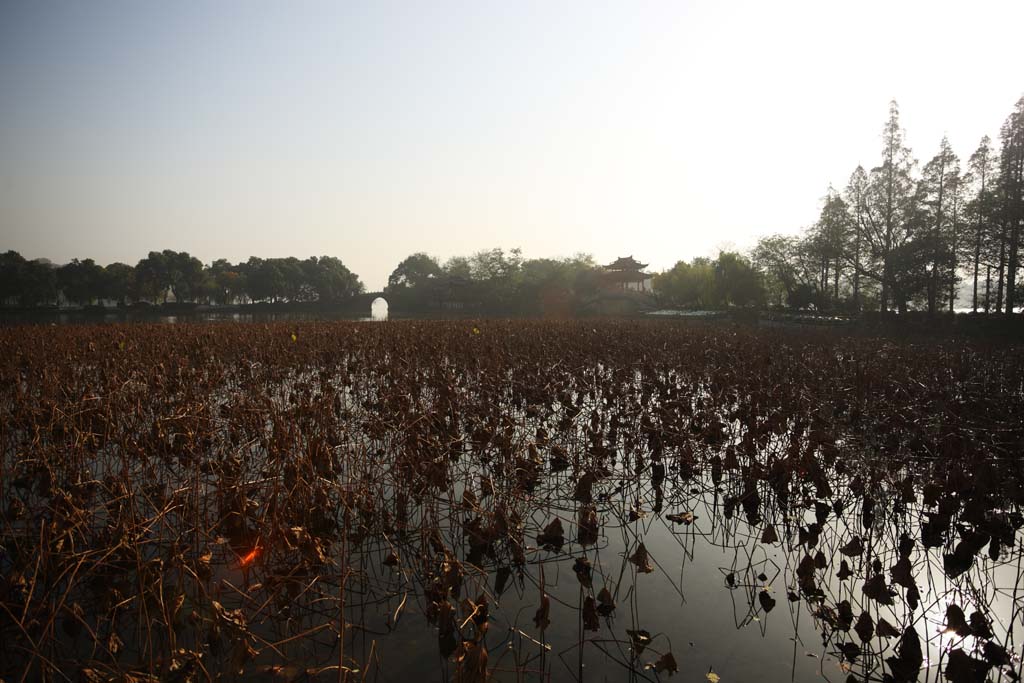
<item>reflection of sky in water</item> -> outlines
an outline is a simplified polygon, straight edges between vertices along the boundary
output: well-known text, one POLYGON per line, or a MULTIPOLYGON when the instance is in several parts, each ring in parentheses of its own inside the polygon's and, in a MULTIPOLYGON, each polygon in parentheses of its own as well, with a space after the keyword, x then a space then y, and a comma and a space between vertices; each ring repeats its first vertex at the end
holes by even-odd
MULTIPOLYGON (((785 526, 778 527, 783 543, 760 544, 761 527, 751 528, 744 519, 722 520, 722 498, 703 486, 701 494, 675 496, 667 490, 663 512, 653 513, 648 499, 643 517, 619 526, 614 519, 627 519, 631 505, 625 498, 604 507, 604 535, 596 547, 585 548, 568 541, 560 553, 537 548, 526 555, 530 566, 523 586, 513 582, 492 606, 488 643, 493 661, 504 651, 523 647, 524 639, 508 635, 514 627, 537 639, 541 637, 531 620, 538 603, 540 566, 544 567, 545 587, 552 600, 549 626, 543 635, 552 648, 543 662, 553 680, 575 680, 580 664, 579 642, 584 640, 582 661, 585 680, 626 680, 630 655, 627 645, 627 630, 647 630, 653 638, 639 664, 651 664, 659 654, 671 650, 685 674, 712 669, 726 681, 845 679, 846 675, 880 674, 882 659, 893 656, 898 637, 883 639, 875 635, 854 663, 842 660, 838 643, 862 643, 851 625, 848 630, 823 628, 824 622, 813 615, 822 605, 834 608, 838 600, 850 600, 855 618, 865 608, 876 623, 880 616, 899 629, 905 622, 901 586, 893 606, 882 606, 862 595, 863 574, 868 563, 848 556, 855 577, 842 582, 835 576, 841 555, 833 551, 860 528, 858 513, 832 519, 823 528, 818 548, 830 556, 828 568, 816 573, 827 598, 821 604, 787 599, 789 590, 799 592, 793 572, 805 549, 785 550, 785 526), (618 606, 611 619, 602 618, 600 632, 582 631, 579 616, 581 593, 571 563, 583 553, 593 565, 595 594, 604 584, 615 588, 618 606), (650 553, 653 573, 641 573, 626 559, 634 550, 641 539, 650 553), (665 514, 692 510, 697 516, 691 525, 669 522, 665 514), (776 602, 769 614, 761 608, 757 595, 765 588, 776 602), (735 577, 732 589, 727 584, 727 575, 735 577)), ((918 544, 911 559, 924 575, 918 578, 923 600, 915 621, 925 655, 921 678, 936 676, 926 669, 939 667, 940 650, 961 647, 970 652, 976 640, 943 632, 947 603, 957 602, 968 615, 978 606, 989 609, 997 637, 1004 634, 1011 618, 1013 590, 1017 574, 1015 560, 996 564, 979 557, 974 568, 960 579, 961 590, 943 576, 941 549, 924 552, 918 544)), ((418 623, 403 623, 399 631, 376 642, 376 651, 394 655, 383 658, 383 680, 400 680, 420 668, 429 655, 417 655, 415 663, 402 656, 421 646, 436 657, 436 642, 414 636, 418 623)), ((883 536, 875 539, 877 554, 892 553, 883 536)), ((532 520, 537 530, 551 520, 541 511, 532 520)), ((522 680, 512 670, 495 675, 497 680, 522 680)), ((573 512, 563 512, 566 530, 572 529, 573 512)), ((795 545, 798 530, 790 526, 791 540, 795 545)), ((533 647, 532 656, 539 657, 540 647, 533 647)))

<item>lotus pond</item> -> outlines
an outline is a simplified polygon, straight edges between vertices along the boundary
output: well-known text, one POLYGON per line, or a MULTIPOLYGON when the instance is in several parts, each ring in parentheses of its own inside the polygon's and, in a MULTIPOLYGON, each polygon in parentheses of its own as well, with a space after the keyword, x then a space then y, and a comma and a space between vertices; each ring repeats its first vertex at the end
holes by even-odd
POLYGON ((1011 681, 1020 677, 1024 597, 1021 562, 1024 491, 1024 348, 1008 343, 868 338, 829 330, 768 330, 688 320, 610 321, 305 322, 31 326, 0 328, 0 677, 8 681, 542 681, 1011 681))

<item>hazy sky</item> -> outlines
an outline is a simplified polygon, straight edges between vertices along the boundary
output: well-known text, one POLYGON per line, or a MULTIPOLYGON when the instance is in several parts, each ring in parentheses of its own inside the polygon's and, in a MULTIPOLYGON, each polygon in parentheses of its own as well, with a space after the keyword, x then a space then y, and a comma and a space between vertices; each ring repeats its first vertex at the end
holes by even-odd
POLYGON ((1024 89, 1024 1, 682 2, 365 2, 65 2, 0 0, 0 249, 62 262, 74 257, 134 263, 152 249, 186 250, 202 259, 336 254, 372 289, 380 288, 399 259, 419 250, 444 258, 495 246, 521 247, 527 257, 592 252, 603 263, 629 253, 659 269, 730 244, 747 249, 762 233, 793 232, 814 221, 830 182, 841 189, 857 164, 876 165, 889 99, 898 99, 911 148, 922 162, 934 155, 944 132, 965 161, 985 133, 994 136, 1024 89))

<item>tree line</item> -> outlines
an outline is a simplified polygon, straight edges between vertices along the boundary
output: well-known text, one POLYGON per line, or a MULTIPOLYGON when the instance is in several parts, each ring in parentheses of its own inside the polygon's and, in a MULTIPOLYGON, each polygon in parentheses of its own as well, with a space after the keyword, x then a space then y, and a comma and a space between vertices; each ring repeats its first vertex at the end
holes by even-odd
POLYGON ((399 310, 416 311, 457 311, 519 315, 568 315, 580 312, 580 308, 599 291, 601 284, 601 269, 590 254, 580 253, 568 258, 544 258, 526 259, 519 248, 508 250, 499 247, 480 251, 468 256, 454 256, 441 263, 437 258, 422 252, 415 253, 402 260, 390 275, 384 293, 390 305, 399 310))
POLYGON ((881 156, 878 165, 868 170, 858 165, 842 192, 829 187, 819 219, 800 236, 773 235, 761 239, 751 253, 753 265, 761 273, 766 300, 770 305, 855 312, 923 309, 934 315, 942 310, 953 312, 961 282, 968 281, 971 311, 1010 313, 1020 306, 1024 290, 1019 279, 1021 230, 1024 225, 1024 96, 1016 104, 1000 130, 998 146, 986 135, 964 165, 944 136, 935 155, 921 167, 905 143, 896 101, 890 104, 888 119, 883 127, 881 156))
MULTIPOLYGON (((455 256, 442 263, 434 257, 420 251, 403 259, 391 274, 384 293, 391 304, 400 310, 420 311, 468 309, 493 314, 536 315, 569 315, 601 312, 593 304, 616 290, 616 284, 590 254, 579 253, 571 257, 525 259, 519 249, 492 248, 467 256, 455 256)), ((693 264, 679 263, 670 271, 653 276, 655 295, 647 304, 710 308, 760 305, 764 300, 762 279, 743 255, 733 252, 721 252, 715 259, 695 259, 693 264)))
POLYGON ((312 257, 303 260, 293 257, 264 259, 256 257, 234 264, 221 258, 207 266, 187 252, 165 250, 151 252, 134 266, 118 262, 103 266, 90 259, 76 259, 57 267, 45 259, 27 260, 14 250, 0 254, 0 303, 24 307, 52 306, 64 302, 83 307, 105 301, 124 305, 136 302, 165 303, 172 298, 178 302, 198 302, 222 304, 287 301, 292 302, 340 302, 364 291, 363 283, 337 258, 328 256, 312 257))

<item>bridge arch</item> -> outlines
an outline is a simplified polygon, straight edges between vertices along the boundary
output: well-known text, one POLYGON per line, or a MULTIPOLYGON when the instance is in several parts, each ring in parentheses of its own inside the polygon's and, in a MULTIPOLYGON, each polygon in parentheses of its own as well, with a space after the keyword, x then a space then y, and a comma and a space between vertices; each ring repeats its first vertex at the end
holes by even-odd
POLYGON ((382 296, 377 296, 370 302, 370 317, 374 320, 387 320, 389 313, 389 302, 382 296))

